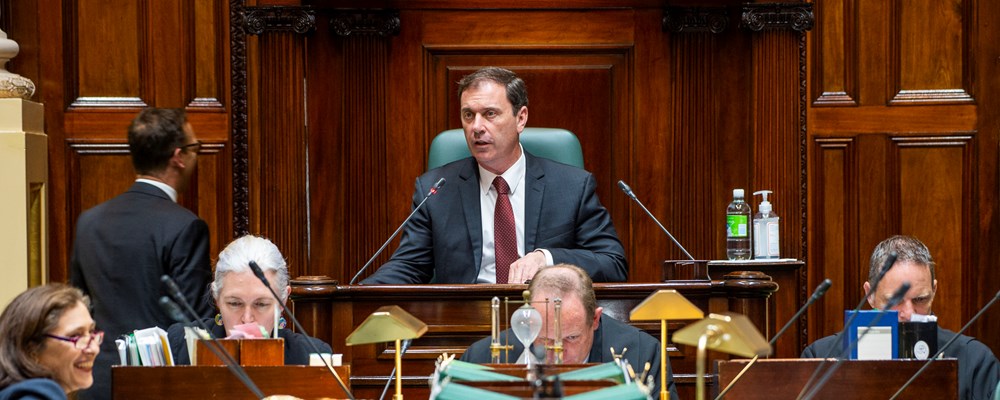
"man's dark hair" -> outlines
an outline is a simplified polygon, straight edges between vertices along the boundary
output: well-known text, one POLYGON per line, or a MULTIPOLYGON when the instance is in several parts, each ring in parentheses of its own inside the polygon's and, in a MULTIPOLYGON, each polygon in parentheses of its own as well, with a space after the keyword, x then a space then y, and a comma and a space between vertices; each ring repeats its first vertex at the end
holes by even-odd
POLYGON ((891 252, 896 252, 897 256, 896 263, 907 261, 920 265, 928 267, 931 277, 932 283, 935 278, 935 263, 928 248, 918 239, 912 236, 896 235, 884 240, 875 247, 870 259, 868 283, 872 285, 879 274, 882 267, 888 258, 891 252))
POLYGON ((470 87, 475 87, 483 81, 491 81, 506 88, 507 99, 511 103, 513 114, 516 115, 521 108, 528 105, 528 97, 525 82, 512 71, 498 67, 484 67, 471 74, 464 77, 459 81, 458 94, 459 98, 470 87))
POLYGON ((185 145, 186 135, 183 128, 187 122, 186 112, 182 109, 164 109, 151 107, 143 110, 135 117, 128 129, 128 140, 133 165, 136 173, 144 175, 156 174, 163 171, 166 167, 175 150, 185 145))

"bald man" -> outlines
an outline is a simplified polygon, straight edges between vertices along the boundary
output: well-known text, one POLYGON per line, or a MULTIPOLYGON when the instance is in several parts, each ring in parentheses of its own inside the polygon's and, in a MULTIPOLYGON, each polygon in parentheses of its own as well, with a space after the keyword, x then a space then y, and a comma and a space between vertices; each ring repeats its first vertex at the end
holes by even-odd
MULTIPOLYGON (((554 313, 546 311, 546 300, 561 299, 561 333, 563 344, 563 362, 567 364, 602 363, 614 361, 611 347, 619 354, 627 348, 624 358, 638 374, 642 372, 648 362, 655 383, 650 392, 655 394, 660 392, 660 356, 661 346, 659 340, 640 330, 603 314, 602 306, 598 308, 590 277, 582 268, 568 264, 558 264, 540 269, 529 286, 532 304, 543 316, 543 327, 534 345, 551 346, 554 342, 554 313)), ((491 363, 490 337, 478 341, 468 348, 460 360, 477 363, 491 363)), ((509 337, 514 348, 507 353, 513 360, 507 360, 505 354, 501 352, 501 363, 513 362, 523 351, 523 347, 510 330, 501 333, 501 338, 509 337)), ((678 399, 668 358, 667 373, 668 390, 672 400, 678 399)), ((550 362, 555 358, 550 350, 546 358, 550 362)))

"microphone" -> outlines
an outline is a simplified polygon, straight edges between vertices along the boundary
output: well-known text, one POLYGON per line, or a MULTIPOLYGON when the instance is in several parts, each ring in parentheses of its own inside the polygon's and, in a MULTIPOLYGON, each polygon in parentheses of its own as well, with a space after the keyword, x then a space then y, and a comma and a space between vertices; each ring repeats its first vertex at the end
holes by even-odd
MULTIPOLYGON (((379 400, 383 399, 391 385, 397 371, 395 365, 394 365, 393 369, 381 394, 379 400)), ((400 351, 401 358, 406 352, 412 343, 412 339, 406 339, 402 341, 400 351)))
POLYGON ((386 248, 389 244, 401 231, 417 212, 431 196, 437 193, 447 180, 443 177, 436 182, 423 198, 419 204, 415 207, 407 217, 374 254, 353 277, 348 284, 353 285, 359 277, 386 248))
POLYGON ((936 359, 956 340, 976 321, 980 318, 982 314, 1000 299, 1000 291, 998 291, 990 301, 985 305, 956 333, 954 337, 944 344, 932 357, 928 358, 924 365, 889 399, 892 400, 896 399, 905 389, 915 381, 917 377, 923 373, 930 365, 936 359))
POLYGON ((619 188, 628 196, 640 206, 666 234, 673 242, 690 260, 694 261, 695 259, 674 237, 660 222, 643 204, 637 197, 629 186, 623 181, 619 179, 618 184, 619 188))
MULTIPOLYGON (((197 314, 183 296, 176 284, 168 275, 161 276, 161 282, 165 283, 170 290, 170 294, 177 299, 188 311, 195 318, 193 319, 208 335, 209 341, 199 337, 210 351, 223 362, 233 375, 245 385, 254 395, 258 399, 264 399, 265 395, 253 381, 242 367, 235 360, 221 344, 211 335, 210 330, 201 319, 197 317, 197 314)), ((187 319, 178 305, 166 296, 162 296, 159 301, 160 306, 165 310, 170 317, 179 323, 188 323, 187 319)))
MULTIPOLYGON (((857 347, 865 336, 870 332, 872 327, 884 316, 886 311, 892 309, 902 301, 912 285, 908 282, 904 282, 894 293, 888 301, 883 309, 879 311, 878 315, 865 327, 865 331, 860 334, 857 339, 853 341, 847 350, 847 355, 850 355, 857 347)), ((814 387, 809 390, 804 398, 800 392, 800 398, 808 400, 815 396, 824 385, 831 379, 833 375, 846 358, 838 358, 835 362, 817 383, 814 387)), ((808 386, 802 389, 804 393, 808 386)))
MULTIPOLYGON (((281 298, 274 292, 262 270, 256 262, 251 259, 249 266, 254 275, 259 279, 270 292, 280 306, 282 303, 281 298)), ((334 377, 341 388, 351 400, 355 400, 354 396, 346 386, 342 379, 329 363, 325 357, 320 356, 320 358, 329 371, 334 377)), ((292 313, 288 311, 285 307, 281 306, 282 312, 292 320, 297 330, 303 334, 308 335, 306 331, 292 313)), ((313 342, 308 337, 305 341, 310 347, 313 352, 317 354, 323 354, 313 342)))
MULTIPOLYGON (((769 345, 773 346, 777 340, 808 308, 825 294, 832 284, 831 279, 825 279, 814 291, 812 295, 808 300, 770 340, 769 345)), ((760 357, 755 355, 753 358, 736 376, 718 395, 714 400, 721 400, 732 388, 758 359, 760 357)))

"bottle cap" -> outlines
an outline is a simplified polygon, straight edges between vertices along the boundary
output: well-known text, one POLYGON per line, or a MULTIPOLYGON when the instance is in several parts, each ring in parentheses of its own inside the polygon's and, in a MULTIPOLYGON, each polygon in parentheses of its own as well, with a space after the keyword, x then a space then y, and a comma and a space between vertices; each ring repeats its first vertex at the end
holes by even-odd
POLYGON ((744 197, 744 189, 734 189, 733 192, 734 199, 743 199, 744 197))
POLYGON ((771 212, 772 208, 771 204, 768 200, 768 194, 772 193, 772 191, 766 190, 762 190, 760 191, 754 192, 754 195, 763 195, 763 200, 759 207, 759 212, 763 214, 767 214, 771 212))

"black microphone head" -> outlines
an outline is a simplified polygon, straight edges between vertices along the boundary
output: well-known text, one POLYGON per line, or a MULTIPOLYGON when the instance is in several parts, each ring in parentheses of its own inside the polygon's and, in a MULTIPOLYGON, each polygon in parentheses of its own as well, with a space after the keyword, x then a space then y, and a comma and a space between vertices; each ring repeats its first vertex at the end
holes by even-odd
POLYGON ((425 196, 425 197, 429 197, 437 193, 444 184, 445 184, 446 180, 444 177, 440 177, 436 182, 429 190, 425 196))
POLYGON ((249 263, 249 267, 255 276, 264 283, 265 286, 270 286, 262 270, 259 266, 255 261, 251 260, 249 263))
POLYGON ((161 276, 161 282, 165 284, 168 289, 169 294, 175 297, 179 296, 183 297, 183 293, 179 287, 169 275, 165 274, 161 276))
POLYGON ((818 298, 822 297, 832 285, 832 281, 829 279, 825 279, 820 285, 818 285, 814 292, 813 297, 818 298))
POLYGON ((179 306, 168 297, 166 296, 162 296, 159 300, 159 304, 164 311, 176 322, 180 323, 184 323, 188 322, 184 315, 179 306))
POLYGON ((887 303, 885 307, 886 310, 890 309, 894 307, 900 303, 904 298, 911 286, 910 282, 904 282, 894 293, 887 303))
POLYGON ((631 198, 635 199, 635 196, 632 190, 623 180, 619 180, 618 183, 619 188, 627 195, 631 198))

